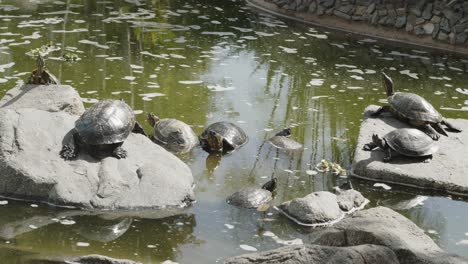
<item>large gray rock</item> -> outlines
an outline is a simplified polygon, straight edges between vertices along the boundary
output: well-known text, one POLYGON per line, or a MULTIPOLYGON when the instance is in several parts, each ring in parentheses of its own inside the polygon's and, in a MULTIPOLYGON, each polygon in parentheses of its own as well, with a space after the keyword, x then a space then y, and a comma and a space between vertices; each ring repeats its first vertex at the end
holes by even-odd
POLYGON ((372 245, 364 245, 349 247, 331 247, 315 245, 302 245, 300 246, 287 246, 276 249, 258 253, 248 254, 230 258, 225 260, 224 264, 274 263, 291 264, 313 264, 317 263, 338 264, 364 264, 369 263, 392 264, 399 264, 398 260, 393 252, 387 247, 372 245))
POLYGON ((434 190, 463 195, 468 195, 468 162, 465 161, 468 154, 468 120, 460 119, 449 119, 451 123, 461 128, 464 131, 460 133, 452 133, 448 132, 448 137, 442 136, 437 143, 439 146, 439 151, 433 155, 433 159, 428 163, 422 163, 421 159, 402 156, 396 157, 387 163, 383 162, 384 153, 378 148, 372 151, 365 151, 361 148, 372 140, 372 134, 377 134, 381 136, 397 128, 410 127, 410 126, 396 119, 389 114, 385 113, 378 118, 371 118, 370 114, 378 108, 377 106, 370 106, 365 109, 364 120, 361 125, 352 168, 352 176, 370 180, 434 190))
POLYGON ((154 208, 183 205, 193 197, 193 178, 189 167, 176 157, 140 134, 131 134, 123 144, 123 148, 128 151, 128 157, 120 160, 112 157, 96 160, 85 153, 81 153, 75 161, 64 161, 59 155, 64 138, 74 126, 74 121, 79 117, 63 112, 50 112, 28 108, 12 110, 0 108, 0 195, 16 198, 41 201, 59 205, 72 205, 85 208, 114 209, 154 208))
POLYGON ((425 263, 429 264, 450 263, 468 263, 468 260, 458 256, 447 253, 438 247, 422 230, 409 220, 403 216, 388 208, 382 207, 378 207, 358 212, 351 217, 347 218, 330 228, 325 229, 318 234, 315 243, 328 246, 335 246, 339 247, 348 246, 354 246, 366 244, 382 245, 392 249, 398 258, 399 262, 403 264, 425 263))
POLYGON ((125 259, 119 259, 111 258, 106 256, 95 254, 91 254, 93 255, 88 255, 84 256, 68 258, 64 259, 57 259, 31 258, 24 263, 31 264, 141 264, 141 262, 136 262, 131 260, 125 259))
POLYGON ((81 115, 85 110, 78 92, 70 86, 66 85, 21 85, 9 90, 0 101, 0 108, 16 109, 25 108, 32 108, 52 112, 56 112, 63 111, 75 115, 81 115))
POLYGON ((336 195, 332 193, 324 191, 318 191, 301 198, 296 198, 290 201, 285 202, 278 206, 278 209, 289 218, 299 224, 313 226, 323 224, 330 224, 340 220, 345 215, 338 205, 336 195))

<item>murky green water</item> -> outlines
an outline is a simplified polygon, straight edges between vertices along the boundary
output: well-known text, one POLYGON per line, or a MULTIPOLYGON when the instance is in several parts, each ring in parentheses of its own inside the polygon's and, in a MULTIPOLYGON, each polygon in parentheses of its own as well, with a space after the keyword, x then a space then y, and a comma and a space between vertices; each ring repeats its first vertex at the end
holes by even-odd
MULTIPOLYGON (((34 60, 24 54, 28 51, 51 42, 62 49, 49 54, 48 67, 62 82, 77 88, 88 104, 106 98, 123 98, 135 109, 140 123, 149 111, 163 117, 177 118, 192 125, 198 134, 211 122, 226 120, 238 123, 250 136, 250 142, 240 150, 219 160, 207 159, 207 154, 198 148, 181 158, 191 167, 197 184, 196 191, 198 202, 182 214, 158 219, 119 217, 112 215, 94 215, 16 201, 0 202, 0 258, 3 263, 20 263, 30 255, 53 256, 80 255, 94 253, 152 263, 168 260, 181 263, 213 263, 225 257, 246 253, 239 245, 248 245, 259 250, 272 249, 297 239, 308 242, 314 239, 314 232, 299 227, 272 211, 265 213, 234 208, 224 202, 226 196, 246 185, 260 185, 274 175, 279 178, 279 191, 274 200, 275 204, 319 190, 329 190, 345 179, 326 174, 308 175, 306 170, 312 170, 321 159, 332 160, 350 168, 363 109, 370 104, 380 104, 385 97, 378 72, 383 69, 393 77, 397 89, 418 93, 427 99, 448 118, 468 118, 468 60, 423 50, 395 47, 368 39, 354 38, 282 20, 250 10, 242 1, 156 1, 133 0, 121 1, 37 1, 3 0, 0 4, 0 88, 3 93, 25 79, 34 67, 34 60), (304 151, 290 155, 276 150, 264 141, 285 126, 294 126, 292 137, 306 146, 304 151), (67 52, 78 54, 80 60, 74 63, 60 62, 59 57, 67 52)), ((373 183, 353 180, 356 189, 372 200, 371 206, 382 205, 390 207, 405 215, 423 229, 444 249, 468 257, 468 206, 467 202, 394 187, 390 192, 374 187, 373 183)))

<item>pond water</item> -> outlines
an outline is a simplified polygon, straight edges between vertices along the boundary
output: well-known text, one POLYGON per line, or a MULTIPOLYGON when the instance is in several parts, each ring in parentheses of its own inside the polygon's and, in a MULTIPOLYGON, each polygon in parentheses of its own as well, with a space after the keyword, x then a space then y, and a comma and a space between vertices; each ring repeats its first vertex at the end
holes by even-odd
MULTIPOLYGON (((2 0, 0 6, 0 95, 26 79, 34 66, 34 59, 25 54, 32 49, 51 44, 58 49, 48 54, 47 66, 62 82, 76 88, 85 101, 85 106, 104 98, 123 99, 133 107, 139 121, 144 124, 146 113, 151 112, 161 117, 177 118, 191 125, 198 134, 210 123, 223 120, 235 122, 245 130, 251 139, 244 147, 220 160, 211 159, 200 148, 180 157, 191 167, 196 183, 197 203, 180 214, 161 218, 120 217, 55 208, 47 205, 0 199, 0 258, 3 263, 22 263, 29 256, 64 256, 96 253, 118 258, 126 258, 144 262, 213 263, 226 257, 247 253, 251 250, 267 250, 287 244, 313 241, 315 231, 301 228, 272 210, 263 212, 235 208, 224 203, 226 196, 244 186, 259 186, 275 175, 279 180, 279 187, 273 203, 275 204, 316 191, 329 190, 347 179, 316 172, 315 165, 323 159, 335 162, 349 170, 353 156, 363 110, 368 104, 383 104, 386 97, 381 82, 380 70, 385 70, 393 79, 397 90, 418 93, 430 101, 447 118, 468 118, 468 59, 421 49, 396 47, 375 40, 354 37, 284 20, 250 9, 243 1, 205 0, 122 0, 110 1, 76 0, 50 1, 2 0), (294 127, 292 138, 304 144, 304 151, 290 154, 279 151, 264 141, 286 126, 294 127), (71 63, 59 59, 64 54, 75 54, 80 59, 71 63)), ((381 205, 395 209, 416 223, 445 250, 468 257, 468 203, 456 197, 433 195, 395 186, 390 190, 373 187, 373 183, 351 179, 355 187, 371 200, 369 207, 381 205)))

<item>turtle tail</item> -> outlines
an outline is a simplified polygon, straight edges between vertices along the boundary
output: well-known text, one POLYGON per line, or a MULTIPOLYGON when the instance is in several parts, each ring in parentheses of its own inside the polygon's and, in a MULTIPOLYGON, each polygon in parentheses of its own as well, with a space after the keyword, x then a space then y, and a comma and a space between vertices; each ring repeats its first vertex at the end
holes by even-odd
POLYGON ((448 131, 455 132, 461 132, 463 131, 459 128, 450 123, 445 119, 443 119, 441 123, 446 126, 450 130, 448 131))

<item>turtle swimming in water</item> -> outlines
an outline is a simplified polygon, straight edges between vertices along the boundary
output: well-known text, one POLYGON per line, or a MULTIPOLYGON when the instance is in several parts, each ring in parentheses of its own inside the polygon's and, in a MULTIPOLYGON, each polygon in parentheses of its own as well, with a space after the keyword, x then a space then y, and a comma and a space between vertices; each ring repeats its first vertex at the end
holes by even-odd
POLYGON ((432 158, 432 154, 438 151, 438 147, 432 139, 420 130, 413 128, 402 128, 391 131, 381 138, 374 133, 372 137, 372 142, 364 145, 363 149, 369 151, 373 150, 374 148, 378 147, 384 151, 386 155, 382 161, 387 162, 393 158, 392 151, 405 156, 412 157, 428 157, 424 162, 428 162, 432 158))
POLYGON ((36 63, 36 67, 33 71, 28 79, 27 84, 45 85, 52 84, 60 84, 60 83, 56 77, 51 73, 45 70, 45 62, 44 58, 40 55, 37 55, 36 63))
POLYGON ((150 112, 148 115, 148 122, 154 129, 153 135, 151 139, 159 145, 172 152, 184 153, 189 152, 192 148, 198 144, 198 139, 196 135, 193 131, 191 127, 185 123, 176 119, 161 119, 150 112))
POLYGON ((97 103, 85 111, 79 119, 75 123, 75 128, 71 131, 72 135, 69 139, 65 141, 59 155, 66 160, 70 160, 76 158, 81 150, 84 150, 94 158, 99 159, 109 156, 117 157, 118 159, 127 157, 127 152, 121 147, 124 141, 135 128, 135 117, 132 108, 121 100, 105 100, 97 103))
POLYGON ((248 137, 242 129, 233 123, 223 121, 214 123, 207 127, 204 131, 199 137, 200 144, 202 148, 206 151, 210 153, 225 153, 234 151, 248 142, 248 137))
POLYGON ((291 128, 286 128, 279 132, 269 139, 270 144, 279 149, 290 150, 292 151, 302 149, 303 145, 295 141, 290 138, 291 134, 291 128))
POLYGON ((377 117, 383 112, 390 112, 398 118, 414 126, 419 128, 433 139, 438 140, 440 136, 437 132, 443 135, 448 136, 441 124, 445 125, 450 130, 456 132, 461 132, 461 129, 458 128, 449 123, 430 103, 423 98, 413 93, 394 92, 393 83, 392 79, 384 73, 382 73, 384 84, 388 98, 389 105, 380 108, 372 114, 373 117, 377 117))
POLYGON ((252 208, 261 211, 268 209, 268 204, 272 199, 272 192, 276 189, 277 183, 277 178, 274 178, 264 184, 261 188, 255 187, 247 187, 240 190, 236 192, 231 195, 226 199, 227 203, 238 207, 247 208, 252 208))

